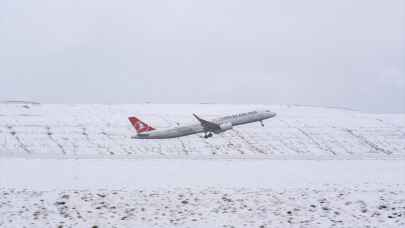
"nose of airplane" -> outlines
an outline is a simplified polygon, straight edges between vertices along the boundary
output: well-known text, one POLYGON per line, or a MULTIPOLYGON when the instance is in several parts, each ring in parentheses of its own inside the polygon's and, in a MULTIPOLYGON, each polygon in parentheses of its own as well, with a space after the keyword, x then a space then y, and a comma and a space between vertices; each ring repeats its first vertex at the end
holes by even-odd
POLYGON ((276 116, 277 114, 275 112, 267 111, 266 114, 267 119, 268 118, 272 118, 276 116))

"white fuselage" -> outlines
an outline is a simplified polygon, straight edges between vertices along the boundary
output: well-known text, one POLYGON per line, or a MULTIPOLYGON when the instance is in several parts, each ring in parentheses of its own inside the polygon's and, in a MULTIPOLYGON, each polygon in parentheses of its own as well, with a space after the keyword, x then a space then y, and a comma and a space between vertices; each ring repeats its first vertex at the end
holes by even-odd
MULTIPOLYGON (((156 130, 138 134, 133 138, 144 139, 164 139, 180 137, 204 132, 206 131, 200 123, 194 124, 185 126, 181 126, 169 129, 163 130, 156 130)), ((267 110, 263 111, 255 111, 222 117, 211 121, 219 125, 235 126, 245 124, 261 121, 274 117, 276 113, 267 110)), ((225 129, 224 131, 212 132, 217 134, 225 131, 230 129, 225 129)))

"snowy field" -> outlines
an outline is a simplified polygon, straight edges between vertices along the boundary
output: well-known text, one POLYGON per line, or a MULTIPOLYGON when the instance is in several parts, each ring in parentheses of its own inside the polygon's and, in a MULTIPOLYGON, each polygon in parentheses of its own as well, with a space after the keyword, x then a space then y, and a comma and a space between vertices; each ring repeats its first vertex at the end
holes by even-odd
POLYGON ((144 227, 293 227, 391 227, 400 228, 405 226, 405 222, 403 217, 405 212, 404 191, 389 191, 383 188, 372 189, 368 188, 326 186, 328 188, 302 188, 277 191, 270 189, 217 189, 213 188, 200 190, 188 189, 153 190, 149 191, 105 190, 92 191, 86 190, 43 191, 0 189, 0 211, 1 215, 0 226, 9 227, 144 227))
POLYGON ((289 106, 209 105, 154 105, 150 104, 126 105, 55 105, 15 104, 0 104, 0 155, 8 157, 81 158, 198 158, 258 158, 281 159, 390 159, 405 158, 405 114, 369 114, 348 110, 329 108, 289 106), (251 111, 257 108, 269 109, 279 114, 274 118, 266 121, 264 129, 257 123, 236 127, 235 129, 206 140, 198 134, 177 139, 159 140, 142 140, 130 139, 136 133, 127 120, 128 116, 135 115, 156 128, 167 128, 196 122, 191 113, 196 113, 207 119, 235 113, 251 111))
POLYGON ((2 158, 0 164, 1 179, 0 186, 0 226, 9 227, 56 227, 60 225, 67 227, 90 227, 94 225, 101 227, 181 227, 365 227, 405 227, 405 162, 401 160, 326 160, 320 161, 304 160, 193 160, 161 159, 157 160, 89 159, 30 159, 2 158))
POLYGON ((179 227, 259 227, 405 227, 405 114, 369 114, 345 109, 290 106, 180 105, 47 105, 14 103, 0 104, 0 227, 179 227), (128 115, 136 115, 158 129, 196 122, 190 114, 194 112, 206 118, 248 111, 256 108, 267 108, 277 113, 278 117, 265 121, 265 128, 257 124, 246 125, 209 139, 202 138, 198 135, 168 140, 135 140, 130 138, 135 132, 127 120, 128 115))

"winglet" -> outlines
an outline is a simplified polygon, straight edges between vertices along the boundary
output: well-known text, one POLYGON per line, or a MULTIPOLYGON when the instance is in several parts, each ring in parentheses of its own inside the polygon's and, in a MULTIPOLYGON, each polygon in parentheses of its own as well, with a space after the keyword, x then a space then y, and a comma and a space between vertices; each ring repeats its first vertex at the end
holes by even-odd
POLYGON ((195 114, 193 112, 193 116, 200 122, 203 122, 203 120, 195 114))

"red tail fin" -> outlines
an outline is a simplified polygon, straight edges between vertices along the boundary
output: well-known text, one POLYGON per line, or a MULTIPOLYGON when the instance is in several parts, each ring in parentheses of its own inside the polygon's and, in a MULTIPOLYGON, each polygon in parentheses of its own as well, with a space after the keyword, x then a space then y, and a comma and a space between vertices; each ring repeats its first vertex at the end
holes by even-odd
POLYGON ((143 122, 137 118, 135 117, 130 117, 128 118, 131 123, 136 130, 138 134, 141 133, 150 131, 155 130, 154 128, 143 122))

